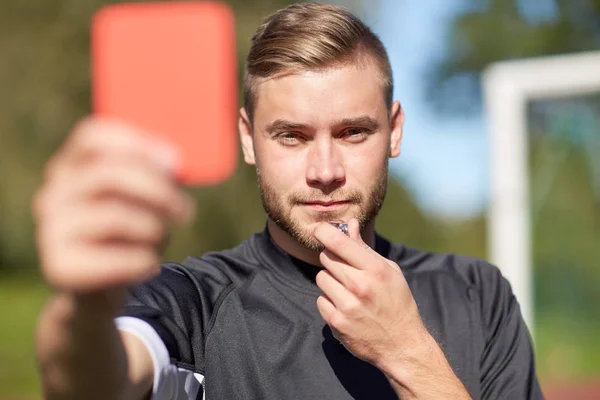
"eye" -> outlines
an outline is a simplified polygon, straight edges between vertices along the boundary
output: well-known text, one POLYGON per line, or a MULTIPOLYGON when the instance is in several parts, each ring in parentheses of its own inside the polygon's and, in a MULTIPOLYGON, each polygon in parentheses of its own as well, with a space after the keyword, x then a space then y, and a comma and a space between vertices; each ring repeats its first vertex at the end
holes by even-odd
POLYGON ((276 140, 280 143, 284 145, 289 145, 287 146, 295 145, 301 143, 302 139, 300 135, 296 133, 292 132, 285 132, 281 133, 276 136, 276 140))
POLYGON ((352 142, 360 142, 366 139, 369 133, 368 129, 364 128, 356 127, 352 127, 354 128, 349 128, 343 131, 341 135, 341 137, 352 142))

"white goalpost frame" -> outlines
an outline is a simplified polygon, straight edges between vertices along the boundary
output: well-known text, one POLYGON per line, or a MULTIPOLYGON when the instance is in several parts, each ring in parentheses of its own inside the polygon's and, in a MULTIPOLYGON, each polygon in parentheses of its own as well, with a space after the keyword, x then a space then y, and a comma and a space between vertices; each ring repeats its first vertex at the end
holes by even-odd
POLYGON ((584 95, 600 91, 600 52, 582 53, 494 63, 483 72, 483 84, 489 136, 490 180, 488 219, 488 259, 499 268, 509 281, 520 304, 524 319, 533 335, 534 326, 532 284, 532 248, 530 215, 527 120, 526 109, 528 100, 584 95))

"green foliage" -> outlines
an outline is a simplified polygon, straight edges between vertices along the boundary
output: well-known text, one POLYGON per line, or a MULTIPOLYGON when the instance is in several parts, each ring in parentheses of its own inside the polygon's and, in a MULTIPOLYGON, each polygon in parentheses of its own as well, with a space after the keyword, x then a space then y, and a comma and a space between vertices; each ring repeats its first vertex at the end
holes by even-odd
POLYGON ((456 16, 452 22, 448 36, 446 53, 431 70, 428 86, 428 98, 438 111, 446 112, 450 114, 458 112, 470 112, 481 104, 480 73, 492 62, 511 59, 568 53, 600 49, 600 0, 556 0, 557 16, 548 21, 536 23, 527 18, 519 4, 527 3, 534 9, 539 0, 490 0, 485 7, 476 7, 472 10, 456 16))

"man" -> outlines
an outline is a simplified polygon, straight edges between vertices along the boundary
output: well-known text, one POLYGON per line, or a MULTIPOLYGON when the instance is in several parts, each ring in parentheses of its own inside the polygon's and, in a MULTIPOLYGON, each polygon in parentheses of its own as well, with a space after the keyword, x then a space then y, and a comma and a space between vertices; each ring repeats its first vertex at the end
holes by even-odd
POLYGON ((385 198, 388 158, 399 156, 404 115, 398 102, 392 102, 392 73, 384 47, 375 35, 354 16, 337 7, 311 3, 291 6, 270 16, 253 37, 245 79, 245 107, 240 111, 239 126, 245 162, 255 166, 267 219, 266 229, 234 248, 157 267, 167 221, 189 221, 194 207, 177 186, 172 174, 177 158, 166 144, 150 142, 133 128, 113 121, 87 120, 81 123, 49 165, 46 183, 35 199, 35 210, 43 272, 58 291, 40 316, 37 346, 44 391, 48 399, 289 399, 468 399, 541 399, 529 336, 510 288, 497 269, 482 261, 451 255, 435 255, 390 243, 374 233, 375 218, 385 198), (348 236, 329 223, 333 221, 348 222, 348 236))

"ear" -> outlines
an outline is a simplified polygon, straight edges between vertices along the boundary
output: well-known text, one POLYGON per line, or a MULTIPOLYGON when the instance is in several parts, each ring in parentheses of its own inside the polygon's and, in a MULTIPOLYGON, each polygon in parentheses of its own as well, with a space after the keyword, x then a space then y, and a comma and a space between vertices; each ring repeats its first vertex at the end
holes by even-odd
POLYGON ((250 165, 254 165, 256 164, 253 139, 252 126, 249 119, 245 108, 241 108, 239 115, 238 126, 241 144, 245 162, 250 165))
POLYGON ((391 115, 391 119, 390 123, 391 127, 390 148, 390 152, 389 156, 392 158, 399 156, 401 151, 401 145, 403 133, 404 118, 405 118, 403 109, 398 101, 396 101, 392 104, 391 115))

